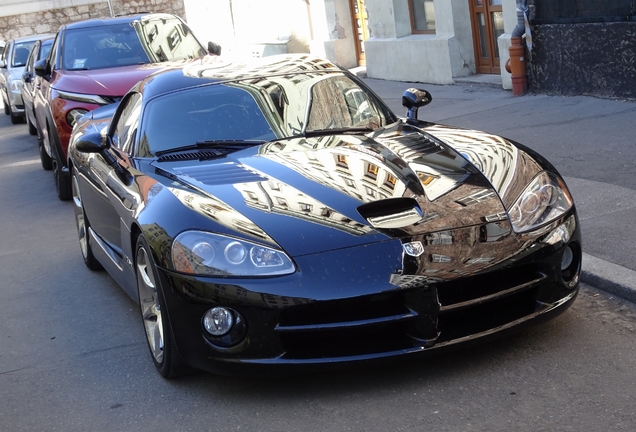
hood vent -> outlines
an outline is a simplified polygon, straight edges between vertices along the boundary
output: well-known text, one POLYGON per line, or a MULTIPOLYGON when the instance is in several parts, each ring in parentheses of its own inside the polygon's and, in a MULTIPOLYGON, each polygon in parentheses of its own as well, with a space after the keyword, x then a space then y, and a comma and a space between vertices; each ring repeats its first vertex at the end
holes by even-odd
POLYGON ((242 165, 231 162, 231 163, 176 168, 172 171, 182 180, 188 182, 195 181, 209 186, 229 184, 245 183, 267 181, 268 179, 253 171, 248 169, 242 165))
POLYGON ((185 152, 168 154, 160 156, 157 160, 157 162, 172 162, 177 161, 200 160, 206 160, 213 159, 226 154, 226 152, 222 152, 217 150, 198 150, 191 152, 185 152))

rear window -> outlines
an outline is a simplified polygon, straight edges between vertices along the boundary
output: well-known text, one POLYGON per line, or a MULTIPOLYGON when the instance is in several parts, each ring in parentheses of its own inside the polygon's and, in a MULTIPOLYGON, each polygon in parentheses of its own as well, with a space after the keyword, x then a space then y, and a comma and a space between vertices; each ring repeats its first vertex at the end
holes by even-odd
POLYGON ((12 67, 21 67, 25 66, 31 50, 35 42, 27 42, 23 43, 16 43, 14 48, 12 61, 11 64, 12 67))

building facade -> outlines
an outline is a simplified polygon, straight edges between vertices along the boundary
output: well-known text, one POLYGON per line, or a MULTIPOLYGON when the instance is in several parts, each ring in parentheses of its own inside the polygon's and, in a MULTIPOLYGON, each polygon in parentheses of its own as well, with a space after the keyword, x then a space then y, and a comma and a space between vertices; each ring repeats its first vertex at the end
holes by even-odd
POLYGON ((374 78, 441 84, 453 84, 454 78, 479 73, 502 75, 502 87, 511 88, 510 76, 505 69, 511 32, 517 24, 516 0, 271 0, 267 2, 252 0, 183 0, 189 25, 205 40, 216 40, 229 50, 257 56, 280 52, 307 52, 326 57, 347 68, 365 64, 368 76, 374 78))
POLYGON ((437 84, 452 84, 459 78, 475 74, 500 75, 502 88, 512 89, 511 75, 505 68, 512 34, 517 26, 524 32, 526 23, 532 30, 532 38, 526 37, 528 48, 525 61, 528 71, 530 89, 540 92, 562 94, 585 94, 614 97, 636 98, 636 67, 633 60, 636 50, 636 0, 614 0, 607 2, 591 0, 211 0, 10 0, 0 3, 0 40, 27 35, 55 32, 61 24, 79 20, 145 11, 174 13, 185 19, 202 42, 214 41, 222 45, 224 53, 253 56, 262 56, 280 53, 310 53, 327 58, 347 68, 364 65, 370 78, 437 84), (517 8, 528 5, 529 24, 518 18, 517 8))

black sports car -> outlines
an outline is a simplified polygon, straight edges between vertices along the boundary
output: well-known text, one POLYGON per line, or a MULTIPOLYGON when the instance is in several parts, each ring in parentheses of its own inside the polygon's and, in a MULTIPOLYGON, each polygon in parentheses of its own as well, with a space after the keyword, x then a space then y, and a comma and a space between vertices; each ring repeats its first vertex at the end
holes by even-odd
POLYGON ((267 373, 414 356, 505 334, 556 315, 568 308, 577 296, 581 258, 580 228, 571 195, 555 167, 533 151, 499 136, 417 120, 417 109, 431 101, 429 92, 409 88, 402 97, 409 118, 400 119, 357 77, 326 60, 305 55, 283 55, 239 63, 218 58, 152 75, 132 88, 117 107, 103 107, 86 114, 75 126, 68 154, 79 239, 85 263, 91 270, 103 267, 139 305, 152 358, 161 375, 172 378, 192 367, 219 373, 267 373))

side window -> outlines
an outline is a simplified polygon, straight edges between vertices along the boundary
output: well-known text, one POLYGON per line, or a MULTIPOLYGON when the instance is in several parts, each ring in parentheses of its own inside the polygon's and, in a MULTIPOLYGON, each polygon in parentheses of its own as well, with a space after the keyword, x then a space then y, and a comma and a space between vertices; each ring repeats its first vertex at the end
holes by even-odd
POLYGON ((33 48, 30 53, 26 63, 26 70, 32 70, 32 66, 34 63, 36 59, 39 48, 40 43, 39 41, 35 43, 33 48))
POLYGON ((56 69, 57 69, 57 65, 58 63, 57 58, 57 54, 59 50, 59 44, 61 43, 61 39, 60 32, 58 32, 53 43, 51 50, 48 57, 51 72, 52 71, 56 69))
POLYGON ((4 61, 5 65, 8 65, 9 52, 11 51, 11 48, 14 42, 10 41, 9 42, 6 46, 3 53, 2 54, 2 60, 4 61))
POLYGON ((118 112, 118 116, 115 120, 115 125, 112 134, 112 144, 120 149, 127 154, 131 154, 138 125, 142 99, 140 93, 133 93, 123 100, 118 112))

